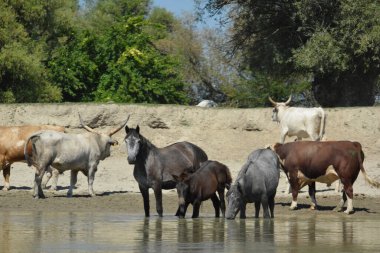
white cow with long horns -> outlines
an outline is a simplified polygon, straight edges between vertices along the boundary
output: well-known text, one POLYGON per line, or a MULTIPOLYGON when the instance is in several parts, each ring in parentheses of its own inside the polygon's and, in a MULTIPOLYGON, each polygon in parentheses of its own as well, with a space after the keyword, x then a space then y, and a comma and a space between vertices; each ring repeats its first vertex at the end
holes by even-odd
POLYGON ((320 107, 309 108, 293 107, 288 106, 291 100, 291 95, 286 102, 274 102, 270 96, 269 100, 273 105, 274 107, 272 116, 272 120, 278 122, 280 125, 281 130, 280 137, 280 143, 285 143, 285 136, 297 136, 297 140, 304 138, 310 137, 314 141, 318 140, 322 140, 324 134, 326 117, 324 110, 320 107))
POLYGON ((110 137, 116 133, 125 126, 129 118, 121 125, 108 133, 100 133, 84 124, 80 114, 79 117, 82 126, 89 132, 81 134, 70 134, 53 131, 40 131, 30 136, 27 140, 25 146, 25 158, 29 166, 35 165, 36 169, 34 189, 34 198, 44 198, 44 196, 41 185, 42 178, 46 170, 51 166, 56 169, 61 173, 67 170, 71 170, 71 174, 70 187, 67 194, 68 198, 72 196, 73 188, 76 184, 78 171, 82 171, 88 178, 88 188, 90 196, 95 196, 93 185, 94 178, 99 162, 110 156, 110 146, 118 143, 110 137), (26 149, 29 142, 32 142, 32 157, 29 157, 26 149))

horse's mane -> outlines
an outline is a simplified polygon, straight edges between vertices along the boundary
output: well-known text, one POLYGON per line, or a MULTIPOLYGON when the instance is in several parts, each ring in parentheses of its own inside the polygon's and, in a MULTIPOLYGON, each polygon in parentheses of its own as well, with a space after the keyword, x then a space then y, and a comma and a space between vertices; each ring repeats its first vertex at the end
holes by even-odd
POLYGON ((156 146, 145 137, 143 135, 139 134, 139 136, 141 140, 141 150, 138 155, 138 157, 142 157, 140 158, 145 159, 147 156, 149 151, 150 152, 156 152, 157 148, 156 146))

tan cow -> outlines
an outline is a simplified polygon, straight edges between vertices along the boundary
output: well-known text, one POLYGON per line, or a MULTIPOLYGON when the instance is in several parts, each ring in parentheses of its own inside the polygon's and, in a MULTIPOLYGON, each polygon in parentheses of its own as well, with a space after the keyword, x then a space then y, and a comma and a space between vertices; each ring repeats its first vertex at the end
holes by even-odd
MULTIPOLYGON (((4 185, 3 190, 9 190, 10 186, 9 182, 11 165, 15 162, 25 162, 24 147, 26 139, 34 133, 43 130, 52 130, 62 132, 64 132, 65 128, 61 126, 45 125, 26 125, 24 126, 0 126, 0 170, 3 170, 4 181, 4 185)), ((31 145, 28 145, 28 153, 31 154, 31 145)))

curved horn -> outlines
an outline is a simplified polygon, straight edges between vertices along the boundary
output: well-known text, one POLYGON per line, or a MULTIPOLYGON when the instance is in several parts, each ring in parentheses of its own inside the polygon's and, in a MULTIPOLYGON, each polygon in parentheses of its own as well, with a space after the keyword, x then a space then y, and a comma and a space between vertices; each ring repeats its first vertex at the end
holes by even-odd
POLYGON ((130 115, 128 115, 128 117, 126 121, 121 125, 113 130, 110 131, 108 135, 111 136, 116 133, 124 127, 127 123, 130 117, 130 115))
POLYGON ((93 129, 86 125, 85 125, 79 112, 78 113, 80 121, 81 124, 83 128, 84 128, 88 131, 94 133, 99 133, 97 132, 93 129))
POLYGON ((292 96, 290 94, 289 98, 285 103, 285 105, 287 105, 291 102, 291 98, 292 96))
POLYGON ((271 99, 273 98, 269 97, 269 101, 275 106, 278 104, 273 100, 271 99))

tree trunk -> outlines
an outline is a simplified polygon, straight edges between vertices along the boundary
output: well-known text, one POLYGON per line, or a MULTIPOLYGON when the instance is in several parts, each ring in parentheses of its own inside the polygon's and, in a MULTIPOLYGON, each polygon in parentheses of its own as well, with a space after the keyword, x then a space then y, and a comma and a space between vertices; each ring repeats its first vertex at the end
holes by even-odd
POLYGON ((340 106, 344 107, 349 106, 372 106, 375 101, 375 94, 376 75, 364 74, 359 75, 354 73, 350 73, 346 72, 337 77, 333 75, 328 75, 316 77, 315 78, 312 84, 312 89, 315 97, 319 104, 324 107, 335 107, 340 106))

